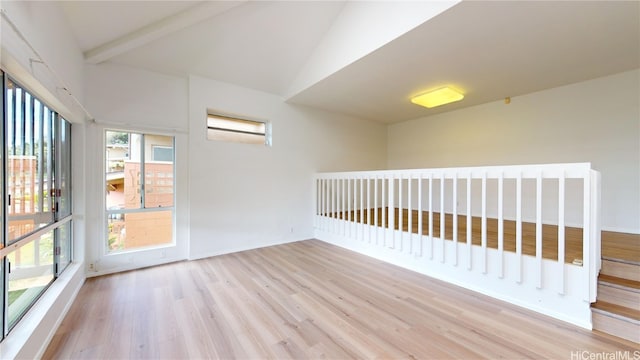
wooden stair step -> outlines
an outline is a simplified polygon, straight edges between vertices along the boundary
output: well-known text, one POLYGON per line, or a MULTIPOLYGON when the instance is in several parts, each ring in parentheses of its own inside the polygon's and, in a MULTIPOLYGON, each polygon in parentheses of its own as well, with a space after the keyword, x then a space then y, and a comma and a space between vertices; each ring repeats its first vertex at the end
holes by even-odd
POLYGON ((600 275, 598 279, 598 293, 597 300, 603 302, 622 306, 640 311, 640 282, 626 279, 623 279, 607 275, 600 275))
POLYGON ((598 301, 591 306, 592 311, 593 329, 613 335, 633 342, 640 343, 640 311, 622 306, 601 301, 598 301))
POLYGON ((604 274, 601 274, 598 279, 599 283, 605 284, 609 286, 624 288, 629 288, 630 290, 640 292, 640 281, 637 281, 613 276, 604 274))
POLYGON ((607 275, 619 278, 624 279, 640 282, 640 263, 635 263, 623 260, 607 258, 602 258, 602 268, 600 274, 603 275, 607 275))
POLYGON ((614 317, 618 317, 624 319, 628 321, 638 323, 640 326, 640 311, 630 308, 602 301, 597 301, 596 303, 592 304, 591 309, 601 313, 608 313, 614 317))

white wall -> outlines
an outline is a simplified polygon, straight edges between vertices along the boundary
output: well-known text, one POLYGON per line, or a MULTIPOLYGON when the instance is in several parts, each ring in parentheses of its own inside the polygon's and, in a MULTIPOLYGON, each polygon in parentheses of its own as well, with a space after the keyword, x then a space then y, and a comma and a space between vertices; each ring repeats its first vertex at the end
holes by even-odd
POLYGON ((291 241, 313 238, 312 220, 313 208, 313 174, 319 171, 337 171, 373 169, 383 169, 386 163, 386 127, 361 120, 288 104, 277 96, 199 77, 191 77, 189 81, 189 152, 190 228, 191 234, 190 257, 195 258, 291 241), (206 117, 207 109, 248 118, 272 122, 273 147, 210 141, 206 140, 206 117))
POLYGON ((388 165, 389 169, 531 164, 540 163, 591 162, 593 168, 602 173, 602 221, 603 229, 640 234, 640 69, 597 79, 512 98, 510 104, 499 101, 391 125, 388 129, 388 165))

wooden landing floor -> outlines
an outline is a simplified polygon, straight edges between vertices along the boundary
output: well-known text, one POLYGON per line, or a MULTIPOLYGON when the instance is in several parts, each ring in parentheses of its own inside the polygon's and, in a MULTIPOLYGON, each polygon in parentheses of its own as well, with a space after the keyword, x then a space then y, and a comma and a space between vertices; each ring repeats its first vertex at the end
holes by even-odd
MULTIPOLYGON (((605 257, 640 263, 640 235, 602 231, 602 256, 605 257)), ((565 227, 565 263, 571 263, 575 259, 582 259, 582 228, 570 227, 565 227)), ((542 225, 542 256, 547 259, 558 260, 558 225, 542 225)), ((536 223, 522 222, 522 254, 536 256, 536 223)), ((504 251, 516 252, 516 225, 515 221, 504 220, 504 251)), ((498 220, 493 218, 487 218, 487 247, 498 249, 498 220)), ((481 217, 472 217, 471 231, 473 244, 480 246, 482 237, 481 217)), ((466 221, 466 215, 458 215, 458 242, 466 243, 467 230, 466 221)), ((453 214, 445 214, 445 239, 453 241, 453 214)), ((360 211, 348 213, 337 213, 328 215, 339 219, 343 217, 352 221, 360 221, 360 211)), ((440 213, 433 212, 433 232, 435 237, 440 237, 440 213)), ((422 233, 426 236, 429 232, 429 211, 422 211, 422 233)), ((388 213, 386 207, 383 215, 382 208, 377 208, 378 218, 377 227, 388 223, 388 213)), ((412 210, 412 227, 411 232, 415 234, 419 233, 418 223, 419 211, 412 210)), ((366 225, 371 217, 371 225, 375 224, 375 209, 371 209, 371 215, 365 208, 363 218, 366 225)), ((402 213, 403 218, 402 225, 403 231, 408 231, 408 221, 409 211, 405 209, 402 213)), ((394 229, 399 230, 399 215, 398 208, 395 208, 394 218, 395 220, 394 229)))
POLYGON ((183 262, 96 278, 88 279, 45 353, 44 359, 122 359, 127 358, 320 359, 374 358, 449 359, 503 358, 512 359, 571 359, 586 355, 629 351, 631 358, 638 345, 608 335, 589 331, 427 277, 317 240, 310 240, 187 262, 183 262))

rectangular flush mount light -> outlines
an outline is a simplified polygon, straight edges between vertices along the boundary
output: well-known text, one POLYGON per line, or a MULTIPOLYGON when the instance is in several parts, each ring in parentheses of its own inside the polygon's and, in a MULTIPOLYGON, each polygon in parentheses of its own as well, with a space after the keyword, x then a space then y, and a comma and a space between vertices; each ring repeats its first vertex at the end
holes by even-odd
POLYGON ((444 87, 436 90, 425 93, 411 98, 412 103, 426 107, 431 108, 450 103, 462 100, 464 97, 464 95, 448 87, 444 87))

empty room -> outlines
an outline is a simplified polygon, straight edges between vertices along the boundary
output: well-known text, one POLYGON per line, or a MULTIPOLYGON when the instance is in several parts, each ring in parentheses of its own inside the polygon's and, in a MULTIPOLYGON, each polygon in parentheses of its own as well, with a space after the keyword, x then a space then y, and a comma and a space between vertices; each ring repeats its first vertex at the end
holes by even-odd
POLYGON ((640 1, 0 1, 0 74, 2 78, 0 152, 2 321, 1 359, 318 359, 377 358, 454 359, 640 359, 640 1))

